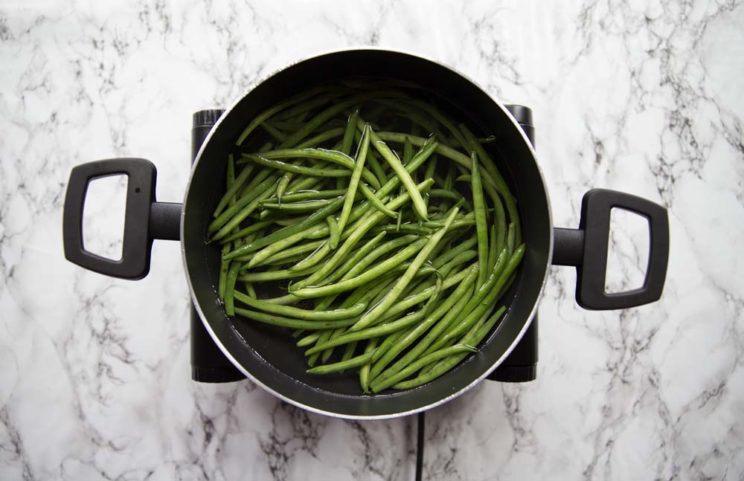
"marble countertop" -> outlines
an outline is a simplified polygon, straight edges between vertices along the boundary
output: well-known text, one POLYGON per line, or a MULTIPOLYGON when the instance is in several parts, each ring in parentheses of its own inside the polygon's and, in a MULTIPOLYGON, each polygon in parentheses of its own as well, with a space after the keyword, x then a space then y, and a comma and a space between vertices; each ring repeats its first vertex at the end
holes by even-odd
MULTIPOLYGON (((585 312, 574 302, 575 269, 553 267, 540 305, 541 329, 538 380, 522 385, 486 383, 427 415, 425 479, 743 479, 744 466, 744 258, 739 251, 744 234, 744 88, 744 6, 738 1, 417 2, 293 2, 279 0, 208 2, 7 0, 0 8, 0 479, 78 480, 255 479, 414 479, 415 420, 351 422, 313 415, 283 403, 248 382, 204 386, 190 381, 188 299, 178 243, 156 242, 150 276, 139 282, 116 280, 83 270, 63 260, 60 212, 70 167, 93 159, 134 155, 150 159, 159 167, 158 199, 180 201, 189 175, 190 115, 198 109, 225 106, 271 72, 291 62, 333 48, 367 45, 409 50, 444 63, 468 75, 499 99, 534 108, 538 158, 548 182, 556 226, 576 227, 582 194, 591 187, 613 188, 646 197, 669 208, 672 241, 667 285, 661 302, 620 312, 585 312)), ((621 218, 612 234, 614 267, 608 283, 620 288, 638 282, 645 239, 631 219, 621 218)), ((115 221, 101 214, 92 229, 106 230, 115 221)))

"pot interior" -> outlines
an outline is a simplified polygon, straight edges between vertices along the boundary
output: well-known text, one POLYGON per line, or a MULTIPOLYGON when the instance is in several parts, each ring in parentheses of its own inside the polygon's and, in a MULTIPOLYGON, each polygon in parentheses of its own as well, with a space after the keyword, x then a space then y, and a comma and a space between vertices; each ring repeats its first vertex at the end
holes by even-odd
POLYGON ((533 154, 526 140, 505 109, 469 80, 441 65, 412 55, 380 50, 355 50, 333 53, 309 59, 282 70, 249 92, 226 112, 209 137, 194 166, 185 202, 182 237, 185 264, 194 302, 213 337, 237 366, 253 380, 288 401, 316 412, 351 418, 392 417, 422 410, 445 401, 463 392, 494 369, 524 333, 540 294, 549 264, 552 234, 547 194, 533 154), (506 315, 481 348, 449 373, 426 385, 407 391, 365 395, 360 393, 357 376, 353 373, 324 376, 307 375, 304 356, 287 330, 227 317, 217 295, 220 253, 218 245, 206 243, 206 232, 214 209, 224 191, 226 158, 247 123, 258 113, 291 96, 321 85, 351 79, 380 78, 417 85, 421 96, 469 126, 478 137, 494 136, 496 140, 486 145, 517 201, 526 251, 515 282, 500 302, 508 306, 506 315))

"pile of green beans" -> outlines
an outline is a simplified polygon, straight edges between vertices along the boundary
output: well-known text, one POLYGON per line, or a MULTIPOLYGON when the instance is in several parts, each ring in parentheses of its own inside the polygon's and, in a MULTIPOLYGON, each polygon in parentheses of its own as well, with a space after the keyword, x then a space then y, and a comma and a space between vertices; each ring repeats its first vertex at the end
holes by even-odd
POLYGON ((255 116, 241 134, 227 160, 226 186, 208 229, 208 242, 220 243, 222 255, 218 289, 226 314, 247 321, 284 327, 306 355, 308 372, 319 376, 355 370, 363 393, 377 393, 389 389, 410 389, 442 376, 476 350, 507 310, 498 303, 515 278, 524 250, 515 200, 482 142, 464 124, 456 122, 409 86, 367 83, 323 86, 288 99, 255 116))

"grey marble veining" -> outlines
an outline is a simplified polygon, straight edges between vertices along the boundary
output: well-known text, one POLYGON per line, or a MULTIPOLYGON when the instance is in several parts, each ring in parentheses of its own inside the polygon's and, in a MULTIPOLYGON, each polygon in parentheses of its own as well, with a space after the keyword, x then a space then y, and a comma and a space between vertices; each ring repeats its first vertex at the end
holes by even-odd
MULTIPOLYGON (((410 50, 454 67, 503 100, 534 108, 539 160, 548 184, 556 226, 576 227, 582 193, 592 187, 609 187, 645 197, 669 207, 672 242, 668 278, 662 302, 621 312, 586 312, 575 306, 573 269, 553 268, 541 304, 539 380, 523 385, 486 383, 427 415, 425 479, 742 479, 744 472, 744 256, 740 255, 744 229, 744 89, 744 7, 739 1, 404 2, 197 2, 78 2, 9 0, 0 4, 0 424, 0 479, 226 479, 413 479, 415 420, 351 422, 310 414, 280 402, 249 382, 210 387, 189 381, 188 296, 177 243, 156 242, 151 273, 139 283, 114 280, 82 270, 63 260, 60 211, 70 167, 89 160, 118 156, 145 156, 159 166, 158 199, 179 201, 188 179, 190 114, 197 109, 226 106, 274 70, 315 53, 340 47, 370 45, 410 50)), ((637 285, 647 243, 636 224, 625 218, 613 233, 611 289, 637 285)), ((92 234, 110 232, 116 221, 101 215, 92 234)), ((115 251, 116 242, 97 246, 115 251)))

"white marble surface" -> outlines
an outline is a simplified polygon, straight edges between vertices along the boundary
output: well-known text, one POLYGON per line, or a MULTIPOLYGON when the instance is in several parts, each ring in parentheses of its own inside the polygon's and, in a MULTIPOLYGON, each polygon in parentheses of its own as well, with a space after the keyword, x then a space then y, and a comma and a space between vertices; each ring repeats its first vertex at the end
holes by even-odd
MULTIPOLYGON (((525 386, 487 383, 428 415, 426 479, 740 479, 744 478, 744 257, 740 252, 744 231, 744 88, 744 6, 738 1, 417 2, 292 2, 286 1, 220 2, 4 0, 0 8, 0 479, 156 479, 413 479, 414 421, 349 422, 312 415, 281 403, 247 382, 218 386, 194 384, 189 377, 187 292, 177 243, 156 243, 151 274, 140 283, 114 280, 82 270, 63 260, 60 211, 70 167, 92 159, 129 155, 153 159, 159 170, 158 198, 179 201, 188 177, 190 114, 197 109, 225 105, 274 69, 320 51, 346 46, 373 45, 412 50, 461 70, 503 100, 528 104, 535 110, 539 159, 548 180, 556 225, 576 226, 581 195, 590 187, 609 187, 647 197, 670 208, 672 246, 667 285, 662 302, 623 312, 585 312, 573 302, 574 270, 553 267, 541 307, 541 357, 538 380, 525 386)), ((619 229, 615 234, 617 268, 609 283, 616 288, 638 278, 643 239, 619 229)), ((111 230, 114 222, 107 216, 96 224, 101 231, 111 230)))

